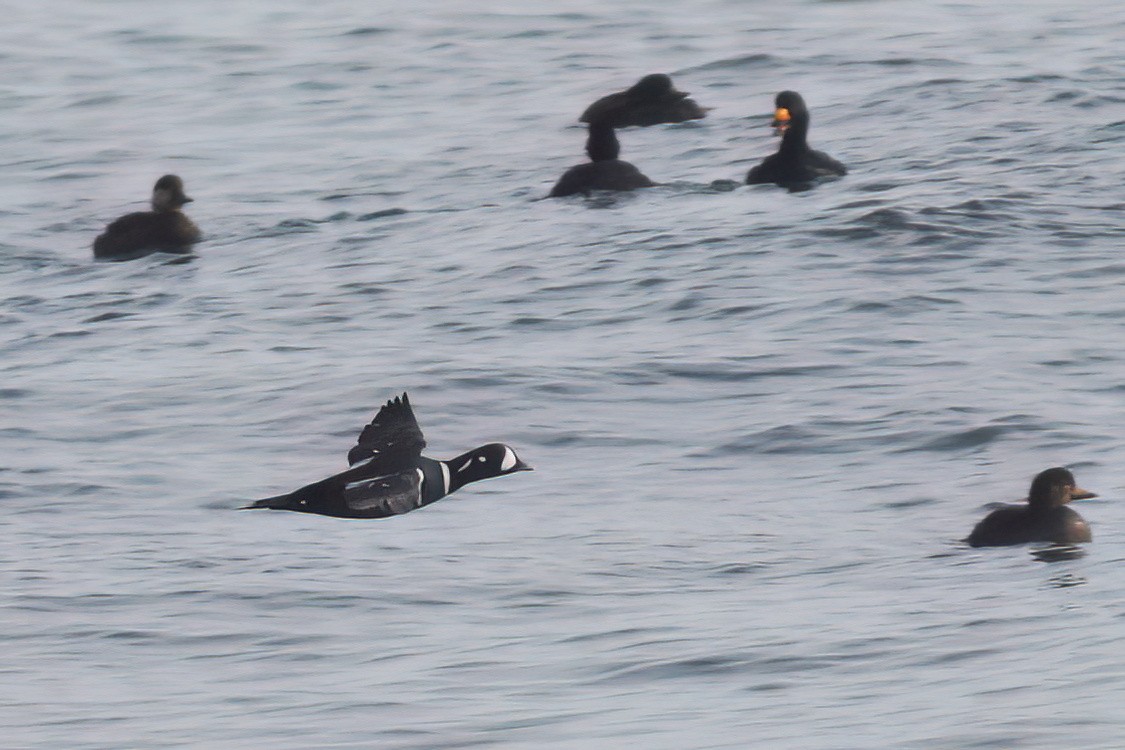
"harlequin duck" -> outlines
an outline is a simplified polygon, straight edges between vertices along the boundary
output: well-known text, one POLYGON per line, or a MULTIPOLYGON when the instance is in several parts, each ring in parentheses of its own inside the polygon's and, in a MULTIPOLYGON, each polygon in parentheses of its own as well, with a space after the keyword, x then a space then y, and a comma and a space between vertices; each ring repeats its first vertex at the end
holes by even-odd
POLYGON ((587 194, 594 190, 624 191, 653 186, 656 184, 638 170, 634 165, 618 159, 620 147, 613 127, 602 123, 591 123, 588 127, 586 150, 592 162, 575 166, 566 171, 550 192, 548 197, 563 197, 578 193, 587 194))
POLYGON ((847 169, 843 164, 822 152, 811 149, 807 143, 810 115, 804 100, 797 92, 784 91, 776 95, 774 127, 783 128, 783 136, 778 152, 768 157, 748 172, 746 184, 760 184, 771 183, 790 188, 807 186, 822 177, 846 175, 847 169))
POLYGON ((432 503, 471 482, 532 469, 519 459, 511 447, 498 443, 486 444, 447 461, 435 460, 420 455, 426 444, 406 394, 385 404, 361 433, 357 443, 348 454, 350 469, 287 494, 255 501, 243 509, 263 508, 303 512, 345 518, 380 518, 405 513, 432 503))
POLYGON ((183 253, 200 240, 200 232, 196 225, 179 210, 193 199, 185 195, 182 179, 175 175, 165 175, 155 183, 151 199, 152 211, 131 213, 121 217, 108 225, 104 232, 96 238, 93 248, 95 258, 119 260, 133 259, 158 251, 183 253))
POLYGON ((1097 496, 1077 486, 1073 474, 1065 468, 1052 468, 1042 472, 1035 477, 1030 488, 1027 503, 1022 505, 1007 505, 992 512, 977 524, 965 541, 973 547, 1014 545, 1031 542, 1051 542, 1059 544, 1070 544, 1090 542, 1092 538, 1089 526, 1081 516, 1065 505, 1073 500, 1091 498, 1097 496))
POLYGON ((645 76, 629 89, 602 97, 589 106, 580 118, 580 122, 587 123, 601 122, 612 127, 643 126, 665 123, 677 123, 706 117, 707 109, 701 107, 684 92, 676 90, 670 77, 665 74, 651 74, 645 76))

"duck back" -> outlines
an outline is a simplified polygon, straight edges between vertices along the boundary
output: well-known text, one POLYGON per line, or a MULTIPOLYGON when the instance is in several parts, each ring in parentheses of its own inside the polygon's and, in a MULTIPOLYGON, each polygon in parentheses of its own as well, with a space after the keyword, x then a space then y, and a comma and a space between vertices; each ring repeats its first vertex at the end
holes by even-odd
POLYGON ((110 259, 129 259, 160 251, 186 253, 200 238, 199 228, 185 215, 178 210, 137 212, 125 215, 108 225, 105 231, 95 239, 93 249, 95 258, 110 259))

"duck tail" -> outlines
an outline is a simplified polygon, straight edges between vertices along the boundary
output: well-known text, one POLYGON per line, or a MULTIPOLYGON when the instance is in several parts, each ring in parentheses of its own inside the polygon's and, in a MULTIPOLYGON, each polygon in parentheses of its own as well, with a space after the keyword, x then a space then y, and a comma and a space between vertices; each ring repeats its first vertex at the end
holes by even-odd
POLYGON ((285 494, 254 501, 250 504, 239 507, 238 510, 257 509, 283 509, 287 507, 284 503, 291 495, 285 494))

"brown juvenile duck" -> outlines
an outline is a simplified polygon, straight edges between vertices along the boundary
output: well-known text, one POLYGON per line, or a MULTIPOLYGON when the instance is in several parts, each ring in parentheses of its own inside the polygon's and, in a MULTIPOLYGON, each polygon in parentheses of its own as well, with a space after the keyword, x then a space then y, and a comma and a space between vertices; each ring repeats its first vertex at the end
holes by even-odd
POLYGON ((179 209, 193 200, 185 194, 182 179, 175 175, 165 175, 156 182, 151 197, 152 211, 130 213, 119 218, 107 226, 104 232, 96 238, 93 248, 95 258, 121 260, 133 259, 158 251, 183 253, 189 251, 191 245, 199 241, 201 236, 198 227, 179 209))
POLYGON ((1094 493, 1079 488, 1072 473, 1068 469, 1056 467, 1046 470, 1037 475, 1032 482, 1026 504, 1004 506, 992 512, 977 524, 965 541, 973 547, 1014 545, 1032 542, 1051 542, 1059 544, 1072 544, 1090 542, 1092 537, 1089 525, 1079 514, 1066 505, 1073 500, 1097 497, 1094 493))

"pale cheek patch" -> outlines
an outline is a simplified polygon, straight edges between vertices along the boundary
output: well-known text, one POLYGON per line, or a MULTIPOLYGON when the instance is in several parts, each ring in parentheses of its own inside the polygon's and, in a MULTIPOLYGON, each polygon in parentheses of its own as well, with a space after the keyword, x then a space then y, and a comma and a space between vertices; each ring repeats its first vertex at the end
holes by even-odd
POLYGON ((501 465, 501 471, 507 471, 516 465, 517 459, 513 451, 509 448, 505 447, 505 453, 501 465))

